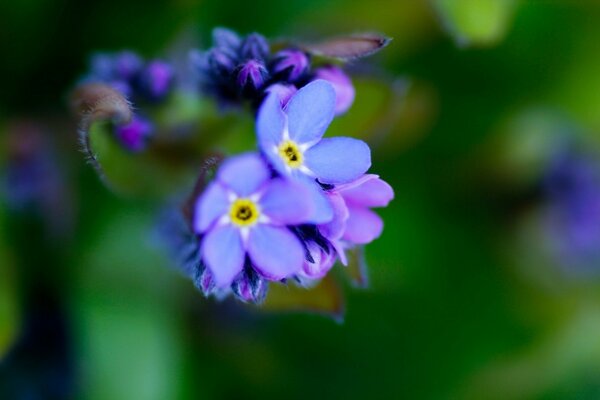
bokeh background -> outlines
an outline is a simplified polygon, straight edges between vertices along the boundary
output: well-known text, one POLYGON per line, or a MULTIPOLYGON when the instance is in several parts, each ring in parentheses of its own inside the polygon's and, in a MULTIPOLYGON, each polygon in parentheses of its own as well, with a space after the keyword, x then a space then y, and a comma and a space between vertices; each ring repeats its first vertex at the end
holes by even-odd
MULTIPOLYGON (((61 0, 24 0, 0 2, 0 180, 0 399, 228 399, 251 398, 560 399, 600 399, 600 272, 600 257, 564 258, 562 227, 548 223, 549 198, 544 182, 554 156, 574 144, 589 153, 592 165, 600 155, 595 149, 600 123, 600 5, 593 1, 442 0, 420 1, 248 1, 182 0, 158 1, 108 0, 97 2, 61 0), (243 33, 258 31, 272 38, 316 39, 342 33, 377 31, 393 37, 393 42, 376 56, 350 66, 356 73, 357 100, 349 113, 335 121, 331 131, 367 138, 373 148, 374 170, 394 186, 397 198, 381 212, 386 224, 383 236, 367 247, 370 287, 360 290, 341 279, 345 310, 343 324, 321 314, 268 311, 204 298, 189 281, 172 268, 154 234, 158 203, 139 196, 122 196, 106 188, 78 150, 75 120, 68 110, 68 95, 94 52, 133 49, 148 57, 180 52, 182 46, 209 47, 211 29, 223 25, 243 33)), ((600 221, 589 241, 600 250, 600 221)), ((591 210, 582 220, 598 218, 591 210)))

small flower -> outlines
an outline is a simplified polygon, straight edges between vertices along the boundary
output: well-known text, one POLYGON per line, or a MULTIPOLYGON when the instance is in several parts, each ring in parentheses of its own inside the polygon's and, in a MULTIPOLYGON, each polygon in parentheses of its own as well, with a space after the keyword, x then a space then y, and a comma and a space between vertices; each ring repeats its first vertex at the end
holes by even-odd
POLYGON ((291 82, 297 81, 308 69, 310 63, 308 57, 304 52, 297 50, 290 49, 288 50, 282 50, 275 55, 275 60, 272 67, 273 74, 279 76, 284 80, 291 82))
POLYGON ((331 66, 322 67, 315 70, 315 79, 322 79, 331 83, 336 93, 335 115, 339 115, 344 113, 352 106, 355 96, 355 90, 351 80, 345 72, 339 67, 331 65, 331 66))
POLYGON ((278 95, 270 94, 260 107, 257 118, 257 133, 260 148, 279 174, 300 178, 316 179, 323 184, 341 184, 351 182, 365 173, 371 165, 370 150, 367 144, 360 140, 346 137, 322 138, 334 115, 336 94, 331 84, 323 80, 316 80, 301 88, 289 101, 283 111, 278 95))
POLYGON ((395 197, 391 186, 374 174, 367 174, 352 182, 338 186, 326 192, 334 210, 334 218, 328 223, 319 225, 319 231, 336 246, 342 260, 345 264, 345 258, 343 254, 343 248, 357 244, 367 244, 380 236, 383 228, 383 220, 369 208, 376 207, 385 207, 395 197))
POLYGON ((132 152, 139 152, 145 149, 150 138, 154 131, 154 125, 147 119, 138 115, 136 115, 128 124, 116 126, 114 130, 115 135, 124 148, 132 152))
POLYGON ((298 237, 290 231, 288 227, 312 222, 311 217, 314 213, 311 195, 304 185, 281 178, 271 178, 271 174, 265 163, 258 155, 251 153, 234 157, 224 162, 217 172, 216 180, 211 183, 197 201, 193 226, 195 231, 202 235, 201 248, 202 259, 212 274, 217 288, 228 288, 242 271, 248 260, 255 271, 263 278, 276 281, 292 276, 302 269, 305 256, 304 248, 298 237))

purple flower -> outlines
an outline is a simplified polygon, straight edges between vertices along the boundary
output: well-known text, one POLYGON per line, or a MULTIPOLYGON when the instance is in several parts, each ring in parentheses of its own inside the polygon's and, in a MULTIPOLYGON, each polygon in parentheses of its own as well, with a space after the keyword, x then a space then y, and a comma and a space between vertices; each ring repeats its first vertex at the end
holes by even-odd
POLYGON ((543 186, 547 208, 547 219, 548 227, 546 231, 552 241, 552 250, 556 251, 560 262, 565 265, 575 266, 582 271, 589 269, 595 270, 600 260, 600 165, 595 154, 588 154, 569 148, 560 152, 552 161, 544 178, 543 186))
POLYGON ((137 54, 130 51, 124 51, 112 54, 102 53, 94 55, 91 60, 91 69, 84 81, 99 82, 108 84, 123 94, 135 103, 142 102, 154 102, 164 99, 172 89, 175 77, 173 68, 169 63, 159 60, 153 60, 147 63, 137 54))
POLYGON ((339 115, 345 113, 350 108, 353 103, 355 95, 355 90, 351 80, 345 72, 339 67, 331 65, 315 70, 315 79, 323 79, 331 83, 336 93, 335 115, 339 115))
POLYGON ((308 69, 310 63, 308 57, 304 52, 297 50, 290 49, 288 50, 282 50, 275 55, 275 60, 272 67, 273 74, 281 76, 285 80, 292 82, 297 81, 308 69))
POLYGON ((371 165, 370 149, 366 143, 360 140, 346 137, 322 138, 334 115, 336 94, 331 84, 323 80, 316 80, 301 88, 289 101, 283 111, 278 95, 270 94, 260 107, 257 118, 257 133, 260 148, 279 174, 300 178, 316 179, 323 184, 341 184, 351 182, 365 173, 371 165))
POLYGON ((374 174, 367 174, 352 182, 338 186, 326 192, 334 210, 334 218, 328 223, 319 225, 319 231, 336 246, 342 260, 345 264, 343 248, 349 245, 369 243, 381 235, 383 227, 383 220, 369 208, 376 207, 385 207, 395 197, 391 186, 374 174))
POLYGON ((256 154, 251 153, 230 158, 219 168, 216 178, 207 188, 197 201, 193 226, 195 231, 202 235, 201 248, 202 259, 212 274, 217 288, 228 288, 243 269, 248 259, 252 267, 262 278, 270 280, 279 280, 292 276, 301 270, 305 257, 304 248, 300 240, 288 227, 312 222, 311 217, 314 213, 311 195, 306 187, 298 183, 280 178, 271 179, 271 173, 262 159, 256 154))
POLYGON ((115 127, 114 132, 115 135, 124 148, 132 152, 138 152, 144 150, 146 147, 149 139, 152 135, 154 131, 154 126, 149 120, 143 117, 136 115, 131 122, 125 125, 119 125, 115 127))

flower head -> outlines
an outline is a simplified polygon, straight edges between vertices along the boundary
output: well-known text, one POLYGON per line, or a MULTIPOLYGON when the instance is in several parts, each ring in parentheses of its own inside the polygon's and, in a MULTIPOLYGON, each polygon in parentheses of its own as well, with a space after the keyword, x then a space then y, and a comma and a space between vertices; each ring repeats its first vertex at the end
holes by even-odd
POLYGON ((351 182, 365 173, 371 165, 370 150, 367 144, 360 140, 346 137, 322 138, 334 115, 336 96, 333 86, 324 80, 316 80, 301 88, 289 101, 283 110, 279 97, 271 93, 260 107, 257 119, 257 133, 260 148, 276 170, 283 175, 295 177, 315 179, 324 184, 341 184, 351 182))
POLYGON ((291 276, 300 271, 303 265, 305 253, 301 240, 288 227, 312 222, 311 217, 314 213, 311 195, 306 187, 298 183, 280 178, 272 178, 271 173, 261 158, 256 154, 250 153, 229 159, 219 168, 216 178, 207 188, 196 203, 194 225, 195 231, 203 236, 201 246, 202 259, 210 271, 218 288, 229 287, 242 271, 248 260, 254 270, 263 278, 270 280, 280 280, 291 276))

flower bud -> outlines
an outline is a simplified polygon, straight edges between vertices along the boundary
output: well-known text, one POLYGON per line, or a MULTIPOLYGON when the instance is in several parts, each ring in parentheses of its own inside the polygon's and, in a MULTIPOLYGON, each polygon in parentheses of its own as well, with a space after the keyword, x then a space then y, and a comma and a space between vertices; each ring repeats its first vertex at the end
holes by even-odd
POLYGON ((239 278, 232 283, 231 288, 234 294, 242 301, 252 303, 263 303, 268 287, 267 282, 262 278, 251 268, 246 268, 239 278))
POLYGON ((262 87, 268 75, 267 69, 265 67, 262 63, 256 60, 249 60, 240 66, 237 76, 237 82, 239 86, 243 88, 258 89, 262 87))
POLYGON ((308 57, 304 52, 297 50, 284 50, 279 52, 275 56, 275 60, 272 69, 274 74, 277 74, 287 81, 294 82, 300 78, 307 70, 309 65, 309 61, 308 57))
POLYGON ((148 141, 154 131, 154 127, 152 123, 144 117, 135 116, 129 124, 115 126, 115 135, 124 148, 132 152, 139 152, 145 149, 148 141))
POLYGON ((336 252, 330 247, 325 249, 313 241, 306 241, 307 252, 307 256, 302 269, 298 276, 302 278, 313 280, 323 278, 334 265, 336 258, 336 252))
POLYGON ((215 289, 215 285, 214 280, 211 273, 207 267, 203 266, 198 269, 194 280, 194 284, 205 296, 209 296, 213 293, 215 289))
POLYGON ((142 91, 150 100, 159 100, 165 97, 171 89, 174 78, 174 72, 172 66, 164 61, 154 60, 147 64, 141 74, 139 84, 142 91))
POLYGON ((265 37, 257 33, 252 33, 245 38, 241 45, 240 52, 241 60, 247 60, 251 59, 260 60, 264 60, 268 57, 269 53, 269 46, 267 41, 265 37))
POLYGON ((241 45, 242 41, 239 35, 230 29, 224 28, 219 27, 212 30, 213 47, 225 50, 237 51, 241 45))
POLYGON ((215 73, 218 75, 229 75, 234 69, 236 65, 235 55, 227 51, 220 49, 216 48, 208 51, 208 63, 213 73, 215 73))
POLYGON ((335 111, 336 115, 345 113, 353 103, 355 95, 355 90, 350 78, 348 76, 341 68, 332 65, 317 69, 315 72, 315 79, 323 79, 330 82, 333 86, 336 93, 336 100, 335 111))

